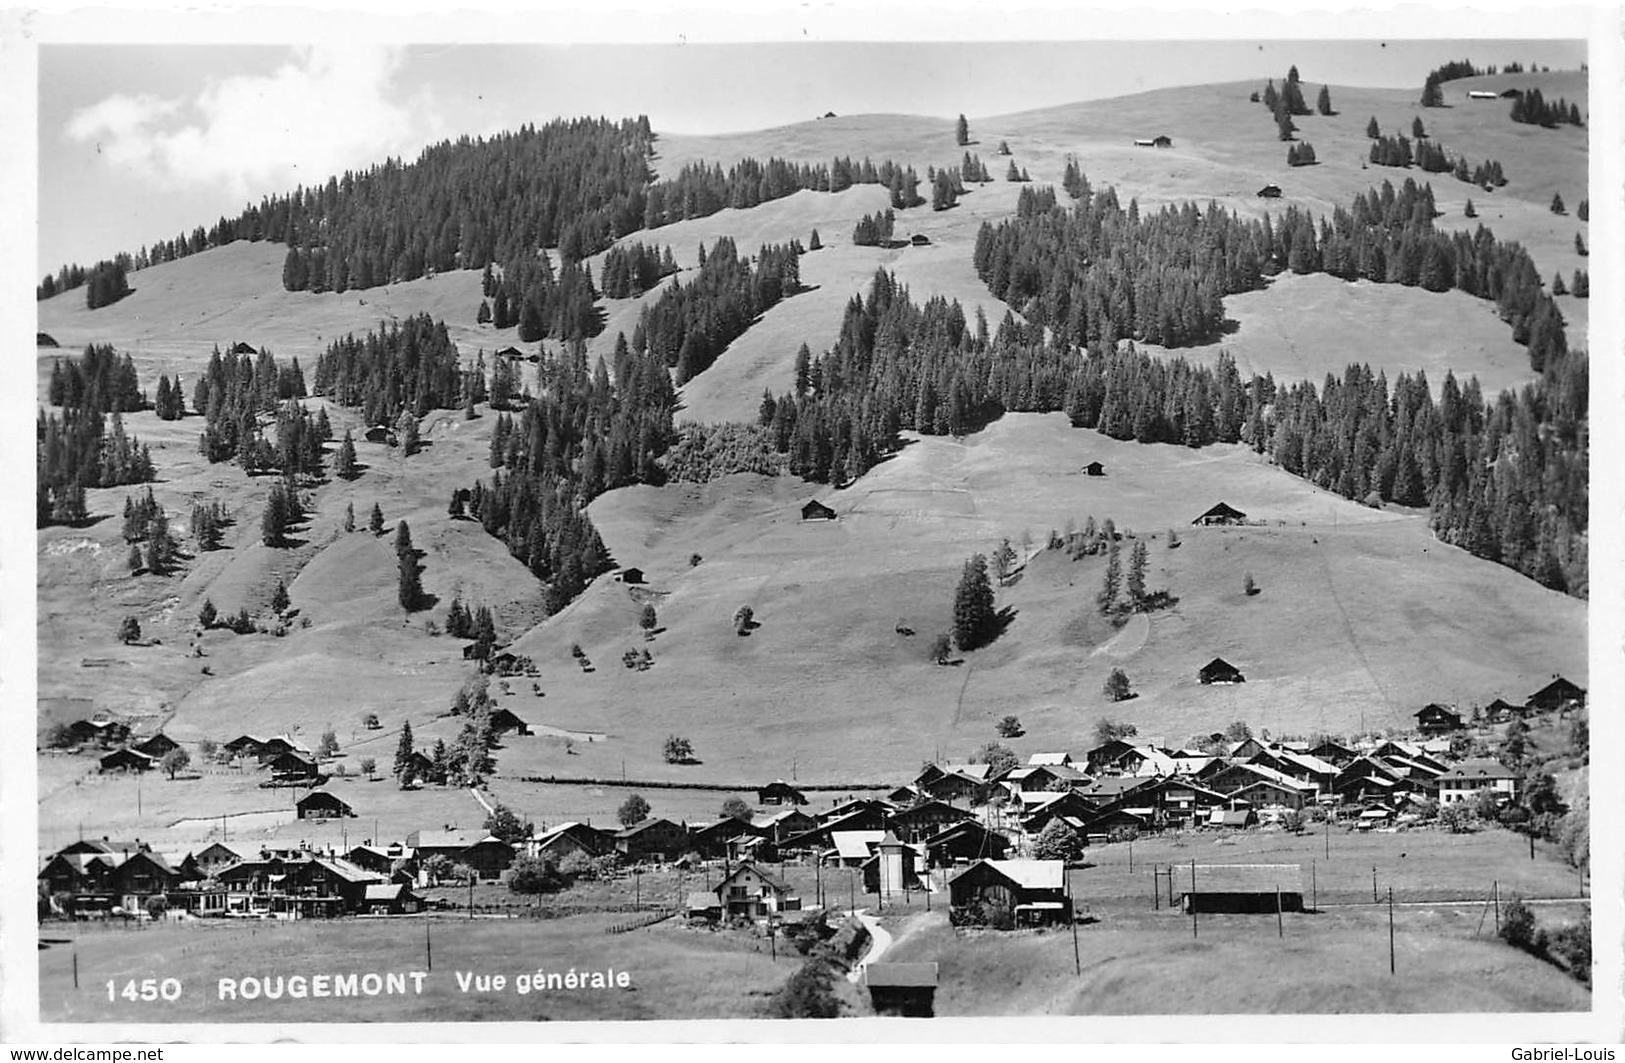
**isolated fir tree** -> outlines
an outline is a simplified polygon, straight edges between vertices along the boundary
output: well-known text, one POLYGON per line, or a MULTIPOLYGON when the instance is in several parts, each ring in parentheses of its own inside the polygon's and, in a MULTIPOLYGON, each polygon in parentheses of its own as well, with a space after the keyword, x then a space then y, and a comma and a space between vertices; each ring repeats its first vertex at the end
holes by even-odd
POLYGON ((1121 585, 1122 571, 1118 545, 1113 540, 1108 547, 1107 563, 1103 576, 1102 588, 1097 597, 1098 609, 1102 615, 1109 614, 1114 608, 1121 585))
POLYGON ((357 464, 356 451, 351 431, 347 429, 336 454, 334 469, 335 475, 342 479, 349 480, 354 478, 357 474, 357 464))
POLYGON ((996 627, 995 598, 989 581, 986 556, 979 553, 974 555, 965 563, 955 597, 953 633, 955 642, 961 651, 971 651, 991 641, 996 627))
POLYGON ((369 531, 376 536, 382 535, 384 528, 384 519, 379 504, 375 502, 369 517, 369 531))
POLYGON ((198 620, 200 627, 206 630, 213 627, 217 618, 217 610, 211 600, 206 597, 199 611, 198 620))
POLYGON ((1478 213, 1470 197, 1466 202, 1464 209, 1464 216, 1470 219, 1478 217, 1478 213))
POLYGON ((815 227, 811 232, 807 248, 809 252, 821 249, 823 245, 818 231, 815 227))
POLYGON ((492 318, 491 309, 489 304, 486 300, 482 299, 479 305, 476 319, 478 324, 487 324, 491 322, 492 318))
POLYGON ((1568 288, 1560 271, 1554 274, 1551 290, 1552 296, 1560 296, 1568 294, 1568 288))
POLYGON ((1427 136, 1424 125, 1420 116, 1414 116, 1411 128, 1412 138, 1416 140, 1425 139, 1427 136))
POLYGON ((353 502, 347 502, 342 522, 342 528, 345 533, 352 533, 355 529, 355 520, 353 502))
POLYGON ((1148 560, 1148 552, 1144 539, 1137 539, 1131 551, 1126 587, 1131 608, 1138 610, 1143 607, 1146 596, 1146 571, 1148 560))
POLYGON ((963 114, 959 114, 956 124, 956 143, 960 146, 965 146, 970 143, 968 125, 966 118, 963 114))
POLYGON ((1587 246, 1581 234, 1576 232, 1574 240, 1576 254, 1582 257, 1588 257, 1589 251, 1587 246))
POLYGON ((287 610, 291 603, 287 589, 283 581, 279 580, 274 591, 271 603, 272 612, 279 614, 287 610))
POLYGON ((1550 211, 1555 214, 1562 215, 1566 213, 1566 208, 1560 193, 1554 193, 1550 206, 1550 211))
POLYGON ((402 608, 412 612, 422 607, 421 568, 411 538, 407 522, 403 520, 398 523, 395 542, 398 564, 398 600, 402 608))
POLYGON ((391 773, 398 779, 403 787, 410 785, 411 779, 410 774, 414 749, 412 728, 409 721, 403 721, 402 728, 391 773))
POLYGON ((1325 116, 1330 116, 1335 114, 1332 108, 1328 86, 1324 85, 1320 89, 1317 98, 1316 107, 1319 114, 1325 116))
POLYGON ((289 516, 286 496, 281 484, 277 483, 272 486, 262 511, 261 526, 261 535, 263 544, 272 547, 280 546, 283 542, 289 523, 289 516))
POLYGON ((1116 702, 1127 700, 1132 694, 1129 678, 1121 668, 1112 668, 1103 686, 1103 692, 1111 701, 1116 702))

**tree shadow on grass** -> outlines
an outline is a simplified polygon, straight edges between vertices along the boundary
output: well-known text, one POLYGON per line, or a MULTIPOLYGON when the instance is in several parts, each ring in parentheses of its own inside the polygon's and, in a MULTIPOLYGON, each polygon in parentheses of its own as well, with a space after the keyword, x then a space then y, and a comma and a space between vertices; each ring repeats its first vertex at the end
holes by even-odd
POLYGON ((989 640, 989 644, 997 640, 1014 621, 1019 614, 1018 610, 1011 606, 1006 606, 995 615, 989 640))

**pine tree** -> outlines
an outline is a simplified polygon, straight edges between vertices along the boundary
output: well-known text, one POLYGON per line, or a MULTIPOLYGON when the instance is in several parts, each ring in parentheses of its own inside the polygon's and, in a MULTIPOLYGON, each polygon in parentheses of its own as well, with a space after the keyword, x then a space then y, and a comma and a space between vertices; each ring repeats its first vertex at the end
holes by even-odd
POLYGON ((964 115, 959 114, 956 124, 956 143, 960 146, 965 146, 970 143, 968 127, 968 123, 964 115))
POLYGON ((487 324, 491 322, 492 318, 491 309, 489 304, 486 300, 482 299, 479 305, 476 319, 478 324, 487 324))
POLYGON ((1108 547, 1107 565, 1103 577, 1102 588, 1097 598, 1098 609, 1102 615, 1109 615, 1115 607, 1117 597, 1121 586, 1122 572, 1119 547, 1115 541, 1111 541, 1108 547))
POLYGON ((262 512, 261 529, 262 541, 264 545, 273 547, 281 545, 289 522, 288 517, 287 500, 281 484, 273 484, 262 512))
POLYGON ((342 528, 345 533, 352 533, 355 529, 355 518, 354 514, 353 503, 347 502, 342 523, 342 528))
POLYGON ((823 245, 818 231, 815 227, 811 233, 808 244, 808 251, 815 251, 821 249, 823 245))
POLYGON ((392 773, 399 781, 403 788, 409 786, 412 780, 411 776, 412 756, 414 752, 414 742, 410 721, 403 721, 400 737, 394 759, 392 773))
POLYGON ((1550 209, 1553 214, 1561 215, 1566 213, 1566 208, 1560 193, 1555 193, 1551 202, 1550 209))
POLYGON ((1320 89, 1317 98, 1317 110, 1320 115, 1326 116, 1330 116, 1335 113, 1332 109, 1328 86, 1324 85, 1320 89))
POLYGON ((1466 202, 1464 210, 1464 216, 1470 219, 1479 216, 1470 197, 1466 202))
POLYGON ((1554 296, 1560 296, 1568 294, 1568 289, 1560 271, 1554 275, 1551 293, 1554 296))
POLYGON ((991 641, 996 623, 993 592, 988 577, 986 556, 977 553, 965 563, 955 597, 953 634, 957 645, 963 652, 973 650, 991 641))
POLYGON ((356 463, 356 451, 351 431, 347 429, 336 455, 335 468, 335 474, 340 478, 348 480, 353 479, 357 474, 356 463))
POLYGON ((422 608, 421 570, 407 522, 403 520, 398 523, 395 539, 395 549, 398 561, 398 600, 402 608, 410 612, 422 608))
POLYGON ((1425 84, 1420 103, 1424 107, 1440 107, 1444 106, 1443 94, 1436 79, 1430 77, 1425 84))
POLYGON ((1588 257, 1589 253, 1587 246, 1581 234, 1577 232, 1574 241, 1576 254, 1582 257, 1588 257))
POLYGON ((283 581, 279 580, 274 591, 271 603, 272 612, 279 614, 285 612, 291 604, 287 589, 283 581))
POLYGON ((213 627, 218 616, 217 611, 211 600, 206 597, 199 611, 198 620, 200 627, 206 630, 213 627))
POLYGON ((1127 578, 1127 591, 1131 607, 1137 611, 1143 607, 1146 595, 1146 571, 1148 560, 1148 552, 1144 539, 1137 539, 1131 551, 1130 561, 1127 578))
POLYGON ((1427 136, 1423 122, 1419 116, 1414 116, 1411 129, 1413 139, 1418 140, 1425 139, 1427 136))
POLYGON ((376 536, 382 535, 384 528, 384 519, 379 504, 375 502, 369 517, 369 531, 376 536))

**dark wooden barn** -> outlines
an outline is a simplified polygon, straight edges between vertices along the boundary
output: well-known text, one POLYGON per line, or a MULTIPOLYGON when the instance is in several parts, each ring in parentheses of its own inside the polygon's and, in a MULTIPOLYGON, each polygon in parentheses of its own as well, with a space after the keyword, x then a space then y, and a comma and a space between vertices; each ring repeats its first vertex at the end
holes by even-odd
POLYGON ((133 748, 152 757, 161 758, 174 749, 179 748, 179 744, 161 732, 159 732, 139 742, 133 744, 133 748))
POLYGON ((864 966, 863 983, 869 992, 871 1004, 878 1015, 888 1016, 929 1018, 934 1016, 934 994, 938 977, 938 966, 937 962, 897 963, 878 962, 864 966))
POLYGON ((806 805, 807 800, 803 792, 780 779, 757 789, 758 805, 806 805))
POLYGON ((1303 910, 1301 883, 1301 866, 1296 864, 1218 865, 1196 864, 1173 868, 1172 888, 1177 902, 1185 912, 1258 914, 1282 912, 1299 912, 1303 910))
POLYGON ((297 819, 319 819, 355 817, 354 811, 346 802, 330 792, 317 790, 305 795, 296 804, 297 819))
POLYGON ((1246 514, 1220 501, 1193 521, 1193 525, 1205 526, 1212 525, 1231 525, 1244 523, 1246 514))
POLYGON ((832 508, 816 500, 811 500, 804 505, 801 510, 801 520, 831 520, 836 519, 837 514, 832 508))
POLYGON ((1443 705, 1431 703, 1415 713, 1418 730, 1424 735, 1430 737, 1444 735, 1463 729, 1463 720, 1460 714, 1443 705))
POLYGON ((1105 469, 1103 463, 1096 461, 1092 461, 1084 466, 1083 472, 1087 475, 1093 477, 1100 477, 1105 475, 1105 469))
POLYGON ((1271 183, 1264 186, 1257 192, 1257 196, 1265 198, 1279 198, 1283 195, 1282 190, 1278 185, 1271 183))
POLYGON ((998 913, 1011 925, 1065 924, 1071 917, 1071 903, 1065 888, 1064 865, 1061 860, 1016 860, 996 861, 983 859, 975 863, 948 881, 951 920, 957 925, 975 917, 974 908, 998 913))
POLYGON ((1245 677, 1237 668, 1221 658, 1216 657, 1205 665, 1199 670, 1199 680, 1203 685, 1220 684, 1233 684, 1245 682, 1245 677))
POLYGON ((1532 711, 1554 711, 1585 705, 1585 690, 1561 676, 1556 676, 1552 681, 1529 698, 1527 704, 1532 711))
POLYGON ((124 747, 109 753, 100 758, 99 771, 103 773, 117 771, 148 771, 157 766, 157 759, 128 747, 124 747))

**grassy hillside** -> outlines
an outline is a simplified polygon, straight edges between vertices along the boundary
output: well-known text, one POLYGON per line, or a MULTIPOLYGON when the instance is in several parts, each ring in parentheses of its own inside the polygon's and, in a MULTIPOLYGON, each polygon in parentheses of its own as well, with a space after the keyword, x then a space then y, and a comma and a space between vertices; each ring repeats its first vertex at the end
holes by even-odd
MULTIPOLYGON (((105 708, 190 740, 287 731, 308 742, 334 727, 353 775, 363 755, 387 765, 403 721, 424 745, 455 735, 457 721, 440 716, 469 671, 459 642, 430 634, 454 596, 493 608, 501 637, 542 672, 495 694, 539 732, 506 742, 493 790, 539 817, 610 816, 623 792, 520 784, 519 775, 851 783, 899 781, 938 752, 965 755, 993 737, 992 720, 1012 712, 1028 727, 1018 751, 1086 746, 1097 718, 1109 713, 1176 742, 1239 718, 1277 733, 1405 726, 1422 703, 1523 698, 1556 672, 1586 682, 1586 606, 1431 540, 1421 513, 1363 508, 1287 476, 1244 447, 1146 447, 1071 428, 1062 415, 1009 415, 968 439, 920 438, 846 490, 755 476, 619 490, 596 499, 590 513, 617 563, 645 569, 646 588, 601 579, 564 612, 543 622, 540 584, 475 524, 446 515, 449 494, 486 475, 491 414, 432 413, 420 455, 360 443, 361 477, 322 485, 294 546, 270 550, 257 540, 268 481, 198 457, 199 417, 165 423, 146 412, 125 417, 126 428, 151 446, 160 471, 153 491, 182 532, 192 501, 220 500, 236 520, 222 550, 187 559, 179 575, 130 577, 117 516, 130 489, 90 490, 91 525, 40 530, 37 629, 42 722, 105 708), (1090 514, 1150 540, 1152 589, 1166 588, 1178 604, 1116 630, 1091 612, 1103 562, 1042 552, 998 598, 1014 615, 1001 640, 948 668, 927 661, 929 639, 949 626, 954 585, 966 556, 1082 524, 1090 514), (389 543, 339 529, 346 503, 362 526, 376 501, 387 523, 409 520, 434 608, 408 616, 397 604, 389 543), (194 631, 201 601, 264 615, 279 578, 299 611, 283 637, 194 631), (1199 532, 1188 522, 1221 499, 1265 524, 1199 532), (1244 687, 1200 688, 1194 670, 1217 654, 1244 669, 1244 687), (1109 667, 1126 669, 1139 697, 1109 706, 1100 685, 1109 667), (665 765, 660 746, 671 733, 691 739, 701 764, 665 765), (814 495, 837 509, 839 521, 802 524, 798 507, 814 495), (114 634, 124 614, 140 618, 144 644, 125 647, 114 634), (646 644, 637 620, 644 603, 656 605, 662 630, 646 644), (648 648, 656 664, 643 673, 622 667, 623 653, 648 648), (760 626, 741 638, 730 617, 748 603, 760 626), (1105 479, 1078 474, 1091 459, 1106 463, 1105 479), (380 715, 382 731, 360 731, 364 712, 380 715), (590 672, 569 656, 575 642, 588 653, 590 672), (1263 593, 1241 593, 1249 571, 1263 593)), ((1252 214, 1258 184, 1277 180, 1293 202, 1321 211, 1398 172, 1360 166, 1366 117, 1408 132, 1414 93, 1332 89, 1339 116, 1300 120, 1324 163, 1288 173, 1268 115, 1238 85, 1174 90, 972 122, 975 150, 998 176, 1001 137, 1036 181, 1058 181, 1067 153, 1077 153, 1091 179, 1149 204, 1194 198, 1252 214), (1175 138, 1168 151, 1132 148, 1130 139, 1161 131, 1175 138)), ((178 371, 189 390, 212 347, 242 339, 300 359, 307 375, 331 338, 420 310, 445 319, 466 358, 514 342, 514 332, 473 326, 479 275, 466 271, 360 293, 283 293, 279 245, 240 243, 132 274, 134 295, 92 313, 76 291, 39 304, 39 325, 65 348, 37 355, 41 396, 52 358, 97 340, 133 353, 144 387, 178 371)), ((970 267, 976 227, 1013 211, 1018 187, 1002 180, 973 188, 951 212, 902 211, 897 232, 928 236, 929 246, 890 250, 851 246, 852 223, 887 202, 879 188, 810 193, 628 237, 671 247, 685 269, 721 234, 747 248, 821 233, 825 248, 802 259, 806 291, 778 305, 682 393, 682 420, 753 419, 763 388, 788 389, 796 347, 832 343, 846 302, 884 265, 922 300, 938 293, 1002 317, 970 267)), ((1226 304, 1239 328, 1222 343, 1245 371, 1271 371, 1283 384, 1367 361, 1387 371, 1476 374, 1490 390, 1529 379, 1526 361, 1488 305, 1458 294, 1283 276, 1226 304)), ((1501 160, 1512 183, 1478 206, 1500 235, 1526 239, 1543 271, 1570 269, 1576 220, 1546 212, 1552 191, 1583 199, 1585 131, 1513 127, 1500 104, 1473 108, 1457 105, 1422 115, 1450 149, 1501 160)), ((41 820, 206 835, 210 813, 266 813, 256 778, 209 774, 172 784, 150 779, 136 815, 136 780, 86 779, 87 758, 42 758, 41 820)), ((687 159, 889 157, 924 167, 959 160, 950 122, 870 115, 721 138, 662 137, 658 165, 667 173, 687 159)), ((385 833, 484 818, 468 793, 342 782, 385 833)), ((591 346, 603 353, 658 292, 605 304, 609 327, 591 346)), ((656 809, 686 819, 711 815, 722 795, 662 793, 656 809)), ((274 794, 261 837, 347 830, 290 823, 274 794)), ((1584 102, 1583 89, 1550 74, 1542 90, 1584 102)), ((336 433, 358 426, 358 412, 329 408, 336 433)), ((1452 225, 1457 184, 1433 182, 1452 225)), ((1218 346, 1180 353, 1211 360, 1218 346)))

